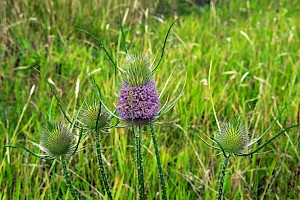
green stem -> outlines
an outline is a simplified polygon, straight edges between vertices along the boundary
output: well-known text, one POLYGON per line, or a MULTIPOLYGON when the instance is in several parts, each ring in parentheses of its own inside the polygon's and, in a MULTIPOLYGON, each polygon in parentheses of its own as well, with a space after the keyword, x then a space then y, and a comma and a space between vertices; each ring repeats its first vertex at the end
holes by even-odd
MULTIPOLYGON (((137 134, 135 134, 136 155, 137 159, 136 160, 138 175, 138 184, 139 196, 141 200, 144 200, 145 198, 144 192, 145 194, 144 185, 144 174, 143 163, 142 146, 142 133, 139 127, 138 128, 137 134)), ((134 129, 133 127, 133 131, 134 133, 134 129)))
POLYGON ((225 156, 224 160, 223 161, 221 168, 222 166, 222 168, 220 172, 219 182, 218 189, 218 200, 222 200, 223 198, 223 191, 224 181, 226 169, 227 169, 230 157, 231 156, 225 156))
POLYGON ((107 178, 105 171, 105 170, 102 157, 101 151, 100 140, 101 142, 100 133, 98 132, 95 133, 96 146, 98 162, 102 179, 105 189, 106 192, 109 199, 111 200, 113 199, 111 190, 110 189, 107 178))
POLYGON ((71 180, 70 175, 67 169, 66 160, 64 156, 61 156, 61 160, 63 169, 63 174, 64 172, 65 179, 67 186, 71 192, 71 194, 73 198, 74 199, 78 199, 78 195, 76 191, 74 189, 72 185, 72 184, 71 180))
POLYGON ((150 126, 151 134, 155 151, 157 164, 159 176, 161 185, 162 193, 162 198, 165 200, 167 200, 168 199, 166 191, 166 187, 164 178, 162 165, 161 162, 160 155, 157 143, 155 132, 154 128, 152 124, 148 125, 150 126))

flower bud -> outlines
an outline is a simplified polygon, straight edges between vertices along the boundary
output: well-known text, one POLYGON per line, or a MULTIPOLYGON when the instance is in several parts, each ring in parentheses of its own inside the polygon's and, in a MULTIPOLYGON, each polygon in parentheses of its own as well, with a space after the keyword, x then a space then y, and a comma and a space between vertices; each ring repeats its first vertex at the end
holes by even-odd
POLYGON ((249 137, 247 131, 246 126, 243 121, 242 121, 237 117, 236 116, 233 120, 228 123, 224 123, 221 125, 221 129, 219 133, 217 135, 217 140, 220 145, 224 150, 226 153, 230 153, 234 154, 241 153, 242 151, 249 142, 249 137))
POLYGON ((109 116, 107 112, 105 111, 103 106, 101 106, 101 112, 99 118, 99 120, 98 117, 99 111, 101 102, 96 100, 91 100, 93 101, 89 101, 85 102, 79 116, 79 121, 87 128, 91 130, 95 130, 96 128, 96 126, 97 120, 98 118, 98 122, 97 128, 103 128, 107 125, 109 116))
POLYGON ((72 132, 63 124, 51 124, 49 121, 46 126, 43 128, 42 132, 41 143, 48 156, 51 158, 56 158, 63 155, 68 155, 72 154, 75 146, 74 142, 75 138, 72 132))

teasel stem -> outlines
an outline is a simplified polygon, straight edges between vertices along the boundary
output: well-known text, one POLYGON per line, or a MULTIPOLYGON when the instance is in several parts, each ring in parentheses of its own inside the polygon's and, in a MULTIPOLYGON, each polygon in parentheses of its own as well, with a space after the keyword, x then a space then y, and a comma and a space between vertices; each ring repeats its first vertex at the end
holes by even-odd
POLYGON ((61 156, 61 160, 63 169, 63 174, 64 172, 65 179, 67 186, 71 192, 72 197, 77 200, 78 199, 78 195, 76 191, 74 190, 70 176, 70 175, 67 169, 66 161, 65 156, 61 156))
POLYGON ((113 200, 112 193, 109 186, 103 162, 101 151, 101 144, 100 132, 96 131, 98 132, 95 132, 96 149, 97 151, 98 164, 100 169, 100 172, 104 186, 106 192, 109 199, 112 200, 113 200))
POLYGON ((132 130, 135 134, 136 155, 137 159, 136 160, 138 175, 138 182, 139 198, 142 200, 146 199, 145 198, 144 181, 144 174, 143 163, 142 146, 142 132, 140 129, 140 127, 137 127, 137 133, 135 133, 134 128, 134 126, 132 126, 132 130))
POLYGON ((222 164, 221 168, 222 168, 220 172, 219 182, 218 189, 218 200, 222 200, 223 198, 223 191, 224 181, 226 170, 227 169, 230 157, 229 155, 227 156, 225 156, 225 157, 222 164))
POLYGON ((149 125, 150 129, 152 138, 155 151, 156 158, 158 170, 159 177, 161 185, 162 192, 162 196, 163 200, 167 200, 168 199, 166 191, 166 187, 164 178, 162 165, 161 162, 160 155, 157 143, 155 131, 152 123, 149 125))

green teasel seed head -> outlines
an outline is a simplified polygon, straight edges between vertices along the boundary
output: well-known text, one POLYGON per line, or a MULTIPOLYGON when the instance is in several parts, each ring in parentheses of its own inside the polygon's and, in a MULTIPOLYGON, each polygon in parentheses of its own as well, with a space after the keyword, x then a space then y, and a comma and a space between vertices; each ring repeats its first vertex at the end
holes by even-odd
POLYGON ((249 142, 249 136, 245 123, 241 121, 239 117, 236 117, 228 123, 223 123, 220 128, 220 132, 218 133, 216 138, 219 144, 223 149, 226 153, 233 154, 237 154, 242 152, 245 147, 249 142))
POLYGON ((41 143, 47 155, 51 158, 57 158, 64 155, 71 155, 73 152, 76 145, 75 144, 75 137, 68 127, 63 124, 60 123, 58 124, 47 122, 46 126, 42 129, 42 132, 41 143))
MULTIPOLYGON (((101 102, 98 100, 94 99, 89 101, 84 102, 84 104, 81 111, 79 115, 79 121, 87 128, 91 130, 95 130, 99 112, 101 102)), ((101 110, 98 122, 97 128, 99 129, 103 128, 108 124, 109 118, 109 114, 105 111, 104 106, 101 106, 101 110)))
POLYGON ((145 56, 139 53, 140 54, 127 55, 125 66, 126 71, 123 75, 123 81, 129 85, 130 86, 143 86, 147 84, 152 78, 152 72, 150 68, 150 63, 149 59, 145 56))

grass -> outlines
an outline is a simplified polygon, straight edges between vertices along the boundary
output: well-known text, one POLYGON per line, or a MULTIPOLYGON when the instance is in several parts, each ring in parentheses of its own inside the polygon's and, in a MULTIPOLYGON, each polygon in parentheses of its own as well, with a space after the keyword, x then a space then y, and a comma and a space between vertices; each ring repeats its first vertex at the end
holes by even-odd
MULTIPOLYGON (((281 108, 295 94, 296 98, 283 114, 277 125, 261 142, 265 141, 283 127, 300 123, 300 86, 299 82, 300 62, 300 12, 297 0, 287 1, 233 1, 201 7, 184 3, 179 7, 171 7, 172 3, 157 3, 137 4, 133 9, 130 2, 119 4, 114 1, 107 3, 92 1, 86 3, 62 1, 58 2, 38 1, 33 2, 17 0, 18 1, 1 1, 0 92, 0 199, 69 199, 71 195, 63 179, 61 163, 40 160, 32 156, 11 149, 7 149, 2 145, 17 145, 22 143, 31 149, 37 151, 27 140, 40 142, 42 122, 47 114, 52 98, 50 89, 42 78, 32 67, 38 68, 45 76, 53 81, 55 89, 71 116, 75 113, 85 98, 93 93, 87 78, 89 72, 96 71, 95 78, 102 91, 106 103, 112 110, 117 102, 120 76, 115 77, 113 67, 102 49, 96 46, 91 38, 76 29, 80 28, 95 34, 109 50, 120 66, 124 63, 125 55, 118 24, 118 12, 120 8, 128 44, 131 51, 139 49, 153 58, 160 55, 164 37, 175 16, 181 17, 171 31, 166 47, 166 54, 154 77, 160 92, 172 70, 177 67, 161 99, 166 100, 168 94, 174 99, 183 85, 183 78, 187 72, 187 81, 184 95, 172 110, 163 119, 171 123, 155 127, 163 166, 169 199, 209 199, 216 198, 220 158, 215 151, 203 144, 188 128, 190 124, 211 136, 215 134, 217 129, 209 99, 209 92, 206 83, 210 62, 212 62, 211 84, 217 116, 221 122, 238 114, 247 121, 252 139, 259 136, 269 125, 275 117, 277 108, 281 108), (75 92, 76 83, 80 88, 77 96, 75 92), (31 96, 30 90, 34 84, 35 88, 31 96)), ((231 158, 229 167, 231 176, 225 176, 225 196, 229 199, 298 199, 300 191, 300 170, 299 147, 300 129, 296 128, 278 138, 259 154, 245 158, 231 158)), ((112 129, 110 133, 102 135, 102 143, 105 166, 115 199, 132 199, 137 197, 137 184, 133 138, 129 129, 112 129)), ((81 143, 78 153, 67 161, 74 183, 74 187, 85 199, 93 199, 103 197, 104 191, 97 164, 96 150, 91 134, 81 143)), ((159 199, 161 195, 153 146, 149 129, 145 129, 144 139, 145 190, 149 199, 159 199)), ((56 120, 63 120, 59 107, 55 101, 52 113, 56 120)))

